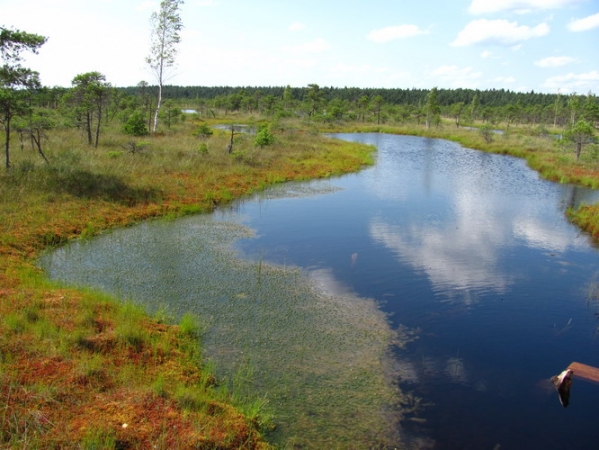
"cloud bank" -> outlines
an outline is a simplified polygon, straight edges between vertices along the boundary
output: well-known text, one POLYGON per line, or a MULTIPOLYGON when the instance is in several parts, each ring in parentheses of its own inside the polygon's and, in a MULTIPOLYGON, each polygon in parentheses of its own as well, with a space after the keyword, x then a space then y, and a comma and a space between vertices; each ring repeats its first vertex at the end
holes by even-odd
POLYGON ((451 45, 457 47, 484 43, 510 46, 519 44, 532 38, 544 36, 550 32, 550 28, 546 23, 542 23, 532 28, 524 25, 519 26, 517 22, 510 22, 506 20, 495 20, 479 19, 471 22, 461 31, 451 45))
POLYGON ((539 67, 545 68, 550 67, 557 67, 566 65, 571 63, 575 61, 575 59, 570 57, 564 56, 558 56, 556 57, 550 57, 544 58, 535 62, 534 64, 539 67))
POLYGON ((568 30, 576 32, 587 31, 599 27, 599 13, 592 15, 582 19, 574 20, 568 24, 568 30))

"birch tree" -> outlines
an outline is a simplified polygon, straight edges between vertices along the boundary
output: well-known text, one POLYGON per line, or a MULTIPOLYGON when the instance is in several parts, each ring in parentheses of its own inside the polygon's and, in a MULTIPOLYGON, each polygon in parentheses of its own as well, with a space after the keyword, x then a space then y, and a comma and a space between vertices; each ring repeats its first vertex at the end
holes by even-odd
POLYGON ((179 13, 180 6, 184 3, 183 0, 162 0, 160 4, 160 11, 152 14, 151 19, 152 29, 150 55, 146 59, 158 83, 158 91, 157 104, 154 114, 153 133, 157 128, 159 112, 162 104, 162 90, 165 80, 168 78, 170 69, 174 68, 177 51, 176 45, 180 42, 180 32, 183 26, 179 13))

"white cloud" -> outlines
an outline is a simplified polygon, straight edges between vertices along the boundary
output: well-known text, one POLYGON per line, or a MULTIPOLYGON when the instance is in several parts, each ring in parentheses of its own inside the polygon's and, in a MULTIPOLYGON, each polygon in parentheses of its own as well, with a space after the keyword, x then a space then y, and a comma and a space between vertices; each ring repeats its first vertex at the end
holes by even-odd
POLYGON ((580 74, 569 73, 569 74, 552 77, 548 78, 542 86, 548 89, 556 91, 559 90, 562 92, 586 92, 590 91, 595 92, 599 92, 599 71, 594 70, 589 72, 580 74))
POLYGON ((468 10, 472 14, 476 15, 509 11, 517 13, 528 13, 534 11, 553 9, 559 9, 567 6, 579 4, 581 0, 473 0, 468 10))
POLYGON ((298 22, 294 22, 288 27, 289 31, 294 31, 292 32, 300 31, 304 29, 305 29, 305 24, 298 22))
POLYGON ((455 65, 443 65, 431 71, 430 74, 433 78, 440 80, 444 84, 453 87, 475 87, 478 85, 478 81, 482 76, 482 72, 476 71, 471 67, 467 67, 461 68, 455 65))
POLYGON ((324 38, 318 38, 314 40, 306 43, 291 47, 286 48, 286 50, 294 52, 303 53, 317 53, 325 51, 330 49, 330 44, 324 38))
POLYGON ((568 29, 575 32, 586 31, 595 28, 599 27, 599 13, 592 15, 582 19, 574 20, 568 24, 568 29))
POLYGON ((487 51, 483 51, 480 55, 481 58, 486 59, 490 57, 491 57, 492 53, 493 52, 487 51))
POLYGON ((482 43, 487 43, 512 46, 532 38, 543 36, 549 33, 550 29, 546 23, 542 23, 533 28, 523 25, 519 27, 517 22, 509 22, 506 20, 495 20, 479 19, 471 22, 459 33, 457 37, 451 44, 453 46, 465 46, 482 43))
POLYGON ((393 40, 415 36, 430 33, 426 30, 421 30, 417 25, 405 24, 404 25, 394 26, 372 31, 366 36, 368 40, 378 43, 385 43, 393 40))
POLYGON ((539 67, 545 68, 550 67, 557 67, 566 65, 571 63, 575 61, 575 59, 571 57, 563 56, 557 56, 555 57, 550 57, 544 58, 535 62, 534 64, 539 67))

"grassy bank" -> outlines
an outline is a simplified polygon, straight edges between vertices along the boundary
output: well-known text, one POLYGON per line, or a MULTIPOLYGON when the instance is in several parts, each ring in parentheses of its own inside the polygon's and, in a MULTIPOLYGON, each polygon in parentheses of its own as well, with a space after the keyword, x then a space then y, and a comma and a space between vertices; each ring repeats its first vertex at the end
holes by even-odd
MULTIPOLYGON (((465 147, 493 153, 503 154, 525 159, 530 167, 546 179, 555 182, 573 184, 594 189, 599 189, 599 148, 597 144, 588 146, 578 160, 572 146, 560 145, 555 135, 542 135, 536 128, 511 126, 502 134, 495 134, 491 142, 487 142, 478 130, 461 127, 457 128, 447 122, 438 127, 428 128, 412 124, 404 125, 329 125, 325 127, 327 132, 382 132, 396 134, 413 135, 451 140, 459 143, 465 147)), ((599 241, 599 204, 597 205, 585 205, 567 212, 568 218, 583 230, 591 235, 595 241, 599 241)))
POLYGON ((203 367, 198 325, 187 315, 175 327, 163 313, 150 317, 132 304, 122 304, 102 294, 62 287, 47 281, 33 263, 43 250, 77 237, 89 237, 111 228, 125 226, 154 216, 172 217, 209 211, 218 205, 274 183, 335 175, 356 170, 372 161, 371 148, 334 141, 288 127, 275 129, 276 143, 256 148, 251 135, 236 135, 233 154, 226 152, 230 136, 224 131, 204 140, 191 135, 198 125, 190 121, 160 135, 135 140, 135 145, 117 129, 104 131, 99 148, 89 148, 75 130, 52 130, 44 151, 51 162, 47 165, 28 148, 12 150, 13 168, 0 174, 0 388, 0 447, 14 448, 268 448, 260 432, 269 425, 260 414, 259 404, 247 399, 239 401, 214 379, 210 367, 203 367))

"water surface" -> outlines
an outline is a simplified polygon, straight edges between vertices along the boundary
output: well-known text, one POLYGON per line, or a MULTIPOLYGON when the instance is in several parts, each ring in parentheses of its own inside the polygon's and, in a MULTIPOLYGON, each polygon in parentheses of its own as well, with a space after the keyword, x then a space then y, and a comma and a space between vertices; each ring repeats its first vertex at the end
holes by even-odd
MULTIPOLYGON (((399 431, 413 446, 450 449, 510 448, 581 449, 594 448, 599 438, 596 420, 599 386, 574 380, 570 407, 564 410, 548 380, 573 361, 599 366, 597 351, 597 300, 588 297, 599 269, 599 255, 587 236, 566 221, 563 213, 568 206, 599 201, 596 191, 542 181, 522 160, 470 150, 444 140, 376 134, 341 134, 334 137, 377 145, 377 164, 359 173, 334 179, 281 187, 241 201, 210 216, 154 225, 145 224, 55 252, 43 262, 51 277, 97 286, 154 305, 162 303, 205 312, 208 322, 220 315, 234 314, 243 299, 257 297, 261 287, 248 296, 248 287, 266 279, 255 274, 268 264, 302 269, 290 278, 315 280, 322 298, 346 298, 345 302, 311 303, 302 295, 288 295, 301 289, 295 284, 271 285, 268 297, 293 298, 294 315, 303 310, 304 322, 318 332, 315 341, 303 341, 297 335, 290 340, 303 343, 306 356, 315 342, 328 342, 318 358, 330 357, 332 348, 339 348, 340 360, 361 362, 385 373, 387 363, 375 364, 387 339, 385 320, 375 313, 373 303, 387 315, 390 327, 405 339, 395 348, 392 369, 404 395, 400 402, 413 412, 405 413, 399 431), (204 255, 219 242, 199 238, 222 226, 230 226, 228 245, 233 242, 238 255, 253 262, 254 277, 244 278, 227 259, 234 288, 205 280, 223 280, 210 271, 222 254, 206 264, 204 255), (327 325, 361 329, 347 339, 367 343, 354 353, 339 333, 325 340, 327 325), (189 287, 202 284, 211 292, 210 310, 198 306, 205 297, 189 287), (306 304, 328 304, 321 315, 301 306, 306 304), (360 359, 369 348, 375 348, 376 359, 360 359), (117 261, 129 270, 111 270, 117 261), (345 310, 351 316, 337 323, 345 310), (175 249, 178 258, 164 257, 175 249), (356 336, 374 332, 363 341, 356 336)), ((272 351, 285 334, 298 332, 274 312, 251 328, 264 329, 265 335, 245 343, 248 350, 263 345, 272 351), (278 323, 274 337, 266 323, 278 323)), ((231 346, 231 352, 219 349, 221 359, 240 360, 242 348, 231 346)), ((308 423, 321 412, 315 404, 299 414, 308 423)), ((311 394, 296 389, 289 392, 300 407, 311 394)), ((342 448, 366 448, 375 441, 350 444, 351 440, 339 443, 342 448)), ((342 428, 352 414, 336 417, 342 428)), ((337 365, 338 374, 349 371, 347 366, 337 365)), ((367 396, 352 405, 357 412, 367 396)), ((225 329, 218 336, 226 336, 226 320, 217 327, 225 329)), ((234 341, 245 336, 229 330, 234 341)), ((241 310, 246 317, 252 309, 241 310)))

